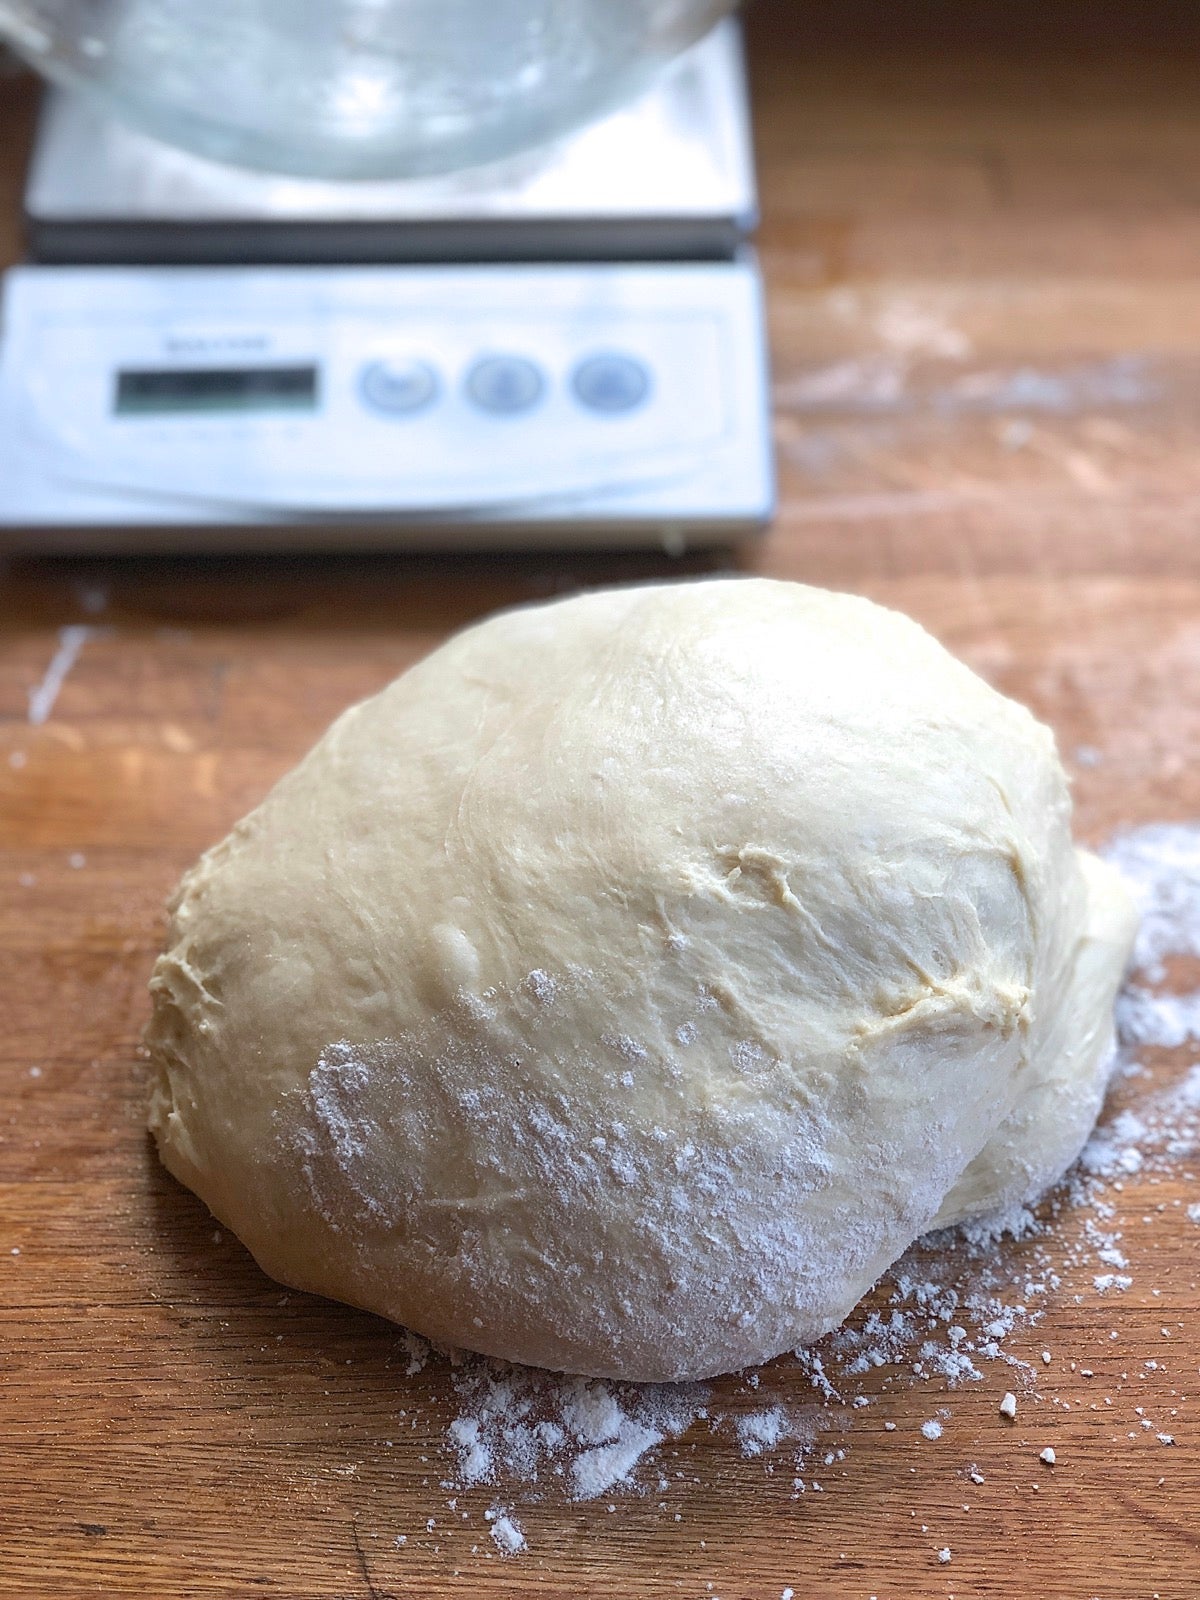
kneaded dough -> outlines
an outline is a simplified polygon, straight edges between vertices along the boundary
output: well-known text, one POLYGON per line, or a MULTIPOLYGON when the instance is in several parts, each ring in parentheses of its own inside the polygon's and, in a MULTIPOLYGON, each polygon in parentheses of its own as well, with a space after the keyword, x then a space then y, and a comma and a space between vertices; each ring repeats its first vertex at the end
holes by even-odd
POLYGON ((888 1265, 925 1230, 1037 1198, 1079 1153, 1103 1098, 1114 996, 1136 921, 1115 873, 1071 844, 1069 790, 1049 730, 958 662, 911 620, 857 598, 778 581, 735 579, 615 589, 505 613, 461 633, 375 697, 347 711, 296 769, 184 878, 152 985, 153 1130, 163 1159, 279 1280, 384 1314, 432 1338, 520 1362, 627 1380, 693 1379, 761 1361, 833 1329, 888 1265))

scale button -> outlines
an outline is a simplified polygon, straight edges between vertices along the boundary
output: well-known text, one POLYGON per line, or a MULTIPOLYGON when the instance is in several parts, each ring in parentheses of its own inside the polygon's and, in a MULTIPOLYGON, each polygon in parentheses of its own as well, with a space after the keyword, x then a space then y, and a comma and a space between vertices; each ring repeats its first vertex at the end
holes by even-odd
POLYGON ((436 397, 438 390, 438 378, 433 368, 423 361, 410 359, 406 360, 376 360, 364 367, 360 376, 360 391, 364 399, 376 410, 393 415, 410 415, 425 409, 436 397))
POLYGON ((618 353, 601 353, 585 359, 574 371, 572 385, 577 399, 590 409, 607 414, 619 414, 633 410, 645 400, 650 390, 650 376, 646 367, 633 357, 618 353))
POLYGON ((493 413, 510 415, 527 411, 536 405, 542 396, 545 385, 542 373, 534 363, 522 357, 509 355, 497 355, 479 360, 467 376, 467 391, 471 399, 482 409, 493 413))

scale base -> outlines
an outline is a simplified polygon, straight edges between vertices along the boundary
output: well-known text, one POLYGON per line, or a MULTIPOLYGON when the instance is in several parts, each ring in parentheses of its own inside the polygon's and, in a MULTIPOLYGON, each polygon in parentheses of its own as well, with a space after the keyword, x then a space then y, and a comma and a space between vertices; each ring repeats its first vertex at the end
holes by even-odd
POLYGON ((8 541, 57 548, 466 548, 589 545, 683 547, 731 542, 763 527, 772 510, 773 486, 760 283, 750 257, 733 263, 393 267, 17 268, 5 280, 5 337, 0 352, 0 525, 8 541))

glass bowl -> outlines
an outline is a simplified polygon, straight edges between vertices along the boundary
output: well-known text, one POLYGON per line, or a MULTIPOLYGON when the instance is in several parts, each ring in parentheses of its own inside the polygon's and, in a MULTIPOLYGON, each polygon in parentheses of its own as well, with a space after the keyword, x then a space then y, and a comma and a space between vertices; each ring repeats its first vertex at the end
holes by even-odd
POLYGON ((735 0, 0 0, 0 32, 38 72, 98 97, 111 113, 172 144, 218 161, 307 177, 362 179, 425 175, 489 162, 560 135, 632 97, 669 61, 735 7, 735 0))

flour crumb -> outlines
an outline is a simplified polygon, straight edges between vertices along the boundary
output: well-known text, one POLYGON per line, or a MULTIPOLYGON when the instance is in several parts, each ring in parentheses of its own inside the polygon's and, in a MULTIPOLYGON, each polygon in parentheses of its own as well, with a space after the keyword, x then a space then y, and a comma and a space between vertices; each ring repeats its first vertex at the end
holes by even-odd
POLYGON ((514 1556, 526 1548, 526 1536, 521 1526, 515 1519, 500 1508, 494 1507, 488 1515, 492 1518, 490 1530, 491 1537, 503 1556, 514 1556))
POLYGON ((464 1487, 468 1487, 489 1481, 494 1468, 493 1453, 481 1437, 480 1423, 476 1418, 461 1417, 451 1421, 446 1433, 458 1456, 459 1478, 464 1487))
POLYGON ((1165 961, 1171 955, 1200 956, 1200 824, 1151 824, 1118 835, 1102 853, 1121 873, 1134 898, 1141 916, 1134 952, 1134 963, 1151 983, 1161 983, 1166 976, 1165 961))
POLYGON ((923 1423, 920 1431, 927 1440, 933 1441, 942 1437, 943 1429, 942 1423, 934 1419, 930 1419, 923 1423))
POLYGON ((456 1486, 505 1483, 533 1487, 548 1478, 562 1480, 571 1499, 590 1500, 619 1487, 638 1491, 636 1472, 647 1454, 707 1415, 708 1387, 697 1384, 665 1385, 625 1385, 561 1375, 468 1356, 461 1359, 452 1379, 460 1408, 445 1430, 445 1447, 456 1462, 456 1486))
POLYGON ((541 969, 535 969, 526 976, 525 987, 534 999, 542 1006, 550 1006, 556 998, 558 986, 554 977, 541 969))
POLYGON ((949 1564, 952 1559, 952 1553, 949 1546, 941 1548, 938 1552, 938 1561, 942 1564, 949 1564))
POLYGON ((1118 1273, 1107 1273, 1096 1275, 1093 1279, 1093 1284, 1097 1291, 1103 1294, 1110 1291, 1123 1292, 1129 1289, 1132 1285, 1133 1280, 1130 1275, 1118 1273))
POLYGON ((58 629, 58 645, 39 683, 27 691, 28 709, 27 713, 29 724, 43 725, 50 719, 59 695, 68 675, 78 659, 86 643, 99 631, 91 626, 74 624, 58 629))
POLYGON ((1039 1460, 1048 1465, 1056 1465, 1056 1451, 1051 1447, 1046 1447, 1039 1452, 1039 1460))
POLYGON ((403 1330, 401 1342, 408 1357, 404 1375, 411 1377, 420 1373, 426 1367, 431 1351, 427 1341, 407 1330, 403 1330))
POLYGON ((787 1425, 785 1414, 781 1406, 736 1418, 735 1429, 743 1457, 754 1457, 774 1448, 785 1435, 787 1425))
POLYGON ((628 1482, 631 1472, 646 1452, 663 1441, 663 1434, 625 1417, 613 1443, 586 1450, 575 1459, 571 1467, 571 1479, 574 1499, 589 1500, 597 1497, 616 1485, 628 1482))
POLYGON ((1017 1400, 1014 1392, 1006 1392, 999 1404, 999 1414, 1008 1419, 1014 1419, 1017 1412, 1017 1400))

